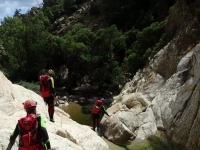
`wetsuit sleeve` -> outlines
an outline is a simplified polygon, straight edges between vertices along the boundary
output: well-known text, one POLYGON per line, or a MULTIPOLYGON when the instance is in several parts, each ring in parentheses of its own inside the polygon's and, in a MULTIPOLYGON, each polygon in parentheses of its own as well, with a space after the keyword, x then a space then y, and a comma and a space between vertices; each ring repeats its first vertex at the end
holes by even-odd
POLYGON ((38 119, 39 123, 39 127, 40 126, 41 133, 43 137, 42 139, 44 144, 47 149, 51 149, 51 147, 48 134, 46 128, 46 126, 43 116, 39 115, 38 117, 39 121, 38 119))
POLYGON ((101 109, 103 112, 104 113, 108 116, 110 115, 106 112, 104 105, 103 107, 102 105, 101 109))
POLYGON ((15 140, 19 134, 19 131, 18 124, 17 124, 13 133, 10 137, 10 142, 12 143, 13 142, 14 144, 15 140))
POLYGON ((13 145, 14 145, 15 141, 15 140, 19 134, 18 124, 17 124, 13 133, 10 137, 10 140, 8 145, 6 149, 7 150, 11 150, 13 145))
POLYGON ((50 90, 53 96, 56 96, 55 88, 54 84, 54 80, 51 76, 48 81, 49 83, 50 90))

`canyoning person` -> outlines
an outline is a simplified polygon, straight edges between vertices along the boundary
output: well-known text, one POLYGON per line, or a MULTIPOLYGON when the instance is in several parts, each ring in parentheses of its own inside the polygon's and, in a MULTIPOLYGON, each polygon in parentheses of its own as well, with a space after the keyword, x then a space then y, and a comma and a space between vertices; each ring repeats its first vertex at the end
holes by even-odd
POLYGON ((104 113, 108 116, 110 115, 106 112, 106 111, 103 104, 105 99, 103 98, 97 100, 96 101, 91 111, 92 125, 92 130, 93 128, 94 132, 96 127, 98 132, 100 128, 99 127, 100 122, 101 118, 102 117, 104 113))
POLYGON ((44 101, 48 106, 48 110, 49 118, 51 122, 55 122, 54 119, 54 104, 56 103, 57 99, 55 90, 54 83, 55 72, 51 69, 49 71, 48 69, 48 74, 46 75, 42 75, 39 77, 40 83, 40 93, 44 100, 44 101))
POLYGON ((36 108, 37 102, 36 102, 32 100, 27 100, 23 103, 24 107, 24 108, 27 113, 26 117, 24 117, 18 120, 18 122, 13 133, 10 137, 10 141, 6 149, 7 150, 11 150, 15 142, 15 140, 19 134, 19 144, 18 142, 19 149, 17 150, 49 150, 52 148, 51 147, 48 134, 46 128, 45 122, 43 116, 40 115, 36 113, 36 108))

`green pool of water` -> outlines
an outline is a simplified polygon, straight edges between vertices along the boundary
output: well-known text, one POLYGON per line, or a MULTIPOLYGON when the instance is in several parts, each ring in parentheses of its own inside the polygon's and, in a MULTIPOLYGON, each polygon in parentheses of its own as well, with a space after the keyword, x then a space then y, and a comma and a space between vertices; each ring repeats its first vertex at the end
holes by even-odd
MULTIPOLYGON (((109 149, 112 150, 187 150, 182 147, 171 142, 163 133, 159 132, 158 132, 154 135, 153 135, 148 139, 142 140, 144 141, 132 141, 118 145, 114 144, 106 139, 103 140, 109 145, 109 149)), ((82 111, 82 106, 76 103, 71 102, 68 106, 59 106, 59 107, 70 115, 73 120, 81 124, 85 125, 92 126, 92 120, 89 118, 91 117, 90 114, 83 114, 82 111)))
POLYGON ((92 120, 90 120, 91 115, 89 114, 83 114, 82 111, 82 106, 76 103, 72 103, 70 102, 68 106, 59 106, 61 109, 68 113, 71 117, 71 119, 72 119, 80 124, 87 125, 91 126, 92 122, 92 120))

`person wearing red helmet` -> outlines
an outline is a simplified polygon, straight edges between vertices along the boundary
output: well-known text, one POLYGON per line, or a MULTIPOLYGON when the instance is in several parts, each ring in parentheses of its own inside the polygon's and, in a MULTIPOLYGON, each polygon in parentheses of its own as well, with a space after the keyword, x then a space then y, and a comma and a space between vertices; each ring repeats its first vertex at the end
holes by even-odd
POLYGON ((103 105, 105 99, 103 98, 100 99, 96 100, 95 104, 92 109, 91 112, 92 124, 92 128, 95 132, 95 128, 97 127, 97 131, 99 131, 100 128, 99 127, 100 122, 101 114, 104 114, 105 113, 108 117, 109 115, 106 111, 103 105))
POLYGON ((26 100, 23 104, 25 109, 27 113, 26 117, 21 118, 19 119, 17 124, 13 133, 10 137, 10 140, 6 150, 11 150, 16 138, 19 134, 19 150, 49 150, 52 148, 51 147, 48 134, 46 128, 45 122, 43 116, 40 115, 36 113, 36 108, 37 102, 36 102, 32 100, 26 100))
POLYGON ((55 72, 51 69, 49 69, 47 75, 42 75, 39 77, 40 81, 40 93, 43 98, 44 102, 48 105, 48 110, 49 118, 51 122, 55 122, 54 119, 54 104, 57 100, 54 84, 54 82, 55 72))

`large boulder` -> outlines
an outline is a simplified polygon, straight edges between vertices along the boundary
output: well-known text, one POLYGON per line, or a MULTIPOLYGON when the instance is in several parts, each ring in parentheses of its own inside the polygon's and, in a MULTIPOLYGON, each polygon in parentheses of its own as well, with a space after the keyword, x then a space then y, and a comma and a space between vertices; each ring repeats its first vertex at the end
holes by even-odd
POLYGON ((145 97, 143 97, 141 93, 132 93, 134 94, 126 95, 122 96, 122 101, 117 103, 116 103, 109 108, 107 110, 110 115, 110 117, 104 116, 101 122, 101 126, 102 126, 104 132, 104 136, 109 140, 115 143, 124 142, 128 141, 129 140, 138 139, 142 140, 149 137, 150 136, 155 133, 157 129, 154 115, 152 109, 149 108, 151 104, 150 102, 145 99, 145 97))

